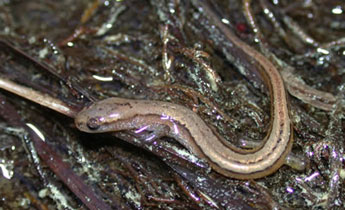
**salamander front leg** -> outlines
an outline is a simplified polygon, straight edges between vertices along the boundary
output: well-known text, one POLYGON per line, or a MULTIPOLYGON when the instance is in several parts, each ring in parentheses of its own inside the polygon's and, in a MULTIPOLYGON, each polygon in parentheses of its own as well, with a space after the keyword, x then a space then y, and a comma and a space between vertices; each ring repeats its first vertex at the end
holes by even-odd
POLYGON ((158 125, 148 125, 138 129, 134 131, 135 133, 140 135, 146 141, 151 142, 157 139, 167 135, 168 134, 170 130, 169 126, 161 124, 156 124, 158 125))

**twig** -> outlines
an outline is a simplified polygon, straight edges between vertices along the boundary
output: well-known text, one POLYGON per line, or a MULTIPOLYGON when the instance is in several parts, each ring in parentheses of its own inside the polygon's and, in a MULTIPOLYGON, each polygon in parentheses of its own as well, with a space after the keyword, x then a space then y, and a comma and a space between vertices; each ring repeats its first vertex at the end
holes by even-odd
POLYGON ((49 108, 67 116, 73 118, 77 115, 77 111, 76 109, 69 106, 63 102, 46 94, 44 94, 26 87, 17 84, 9 80, 0 77, 0 88, 6 90, 22 97, 39 104, 45 107, 49 108))

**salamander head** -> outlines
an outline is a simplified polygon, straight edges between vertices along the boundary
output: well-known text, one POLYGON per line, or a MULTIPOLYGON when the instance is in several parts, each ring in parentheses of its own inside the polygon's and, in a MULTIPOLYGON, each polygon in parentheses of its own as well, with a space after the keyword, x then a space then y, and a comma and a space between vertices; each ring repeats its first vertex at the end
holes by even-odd
POLYGON ((128 119, 131 115, 132 108, 130 103, 124 101, 124 100, 120 101, 115 98, 110 98, 96 102, 80 111, 75 118, 75 124, 78 129, 85 132, 92 133, 99 133, 115 131, 113 125, 119 120, 124 119, 128 119))

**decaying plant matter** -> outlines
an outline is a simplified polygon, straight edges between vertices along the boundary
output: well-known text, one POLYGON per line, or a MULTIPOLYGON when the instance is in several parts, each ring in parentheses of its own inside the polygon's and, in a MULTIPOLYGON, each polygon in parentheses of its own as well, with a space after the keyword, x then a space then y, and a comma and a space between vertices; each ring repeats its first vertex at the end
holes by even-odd
POLYGON ((302 209, 340 209, 345 207, 345 169, 344 156, 345 122, 344 118, 345 96, 345 46, 344 3, 340 1, 307 1, 231 0, 227 1, 187 0, 134 0, 112 1, 105 0, 49 1, 0 1, 0 165, 2 176, 0 180, 1 198, 0 205, 5 209, 73 209, 78 208, 101 209, 249 209, 295 208, 302 209), (220 20, 225 28, 269 59, 281 73, 288 93, 288 109, 293 126, 294 144, 286 164, 272 175, 256 180, 241 181, 226 177, 212 170, 206 161, 197 157, 171 138, 164 137, 150 141, 144 141, 148 133, 139 134, 132 130, 102 134, 87 134, 76 130, 73 119, 79 110, 93 102, 110 97, 166 101, 184 106, 195 112, 217 133, 232 144, 244 148, 255 148, 270 130, 270 97, 255 59, 247 55, 229 39, 215 24, 215 19, 220 20), (206 15, 205 8, 216 15, 206 15))

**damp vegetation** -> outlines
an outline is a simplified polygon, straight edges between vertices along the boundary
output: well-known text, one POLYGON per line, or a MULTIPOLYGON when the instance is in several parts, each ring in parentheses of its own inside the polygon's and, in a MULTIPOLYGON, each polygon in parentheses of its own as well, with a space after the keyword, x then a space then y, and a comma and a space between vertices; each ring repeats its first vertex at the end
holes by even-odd
POLYGON ((265 209, 344 209, 345 205, 345 4, 342 0, 291 1, 285 0, 214 0, 84 0, 38 1, 0 0, 0 206, 4 209, 265 209), (268 59, 279 71, 286 90, 293 142, 292 149, 283 166, 269 176, 253 180, 240 180, 228 177, 214 171, 208 161, 189 151, 173 138, 163 136, 148 142, 147 137, 153 135, 152 131, 140 132, 129 130, 112 133, 84 133, 77 129, 73 119, 80 110, 97 101, 112 97, 163 101, 184 106, 199 116, 219 136, 232 145, 249 150, 260 146, 261 141, 271 132, 272 114, 270 92, 266 84, 269 79, 263 75, 256 59, 248 55, 223 30, 228 30, 268 59))

